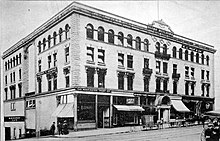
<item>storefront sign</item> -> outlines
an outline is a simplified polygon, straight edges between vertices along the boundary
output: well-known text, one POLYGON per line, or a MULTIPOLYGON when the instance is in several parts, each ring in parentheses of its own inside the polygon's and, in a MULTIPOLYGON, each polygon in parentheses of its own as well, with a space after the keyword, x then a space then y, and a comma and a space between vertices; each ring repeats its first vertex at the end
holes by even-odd
POLYGON ((7 122, 24 122, 25 121, 25 117, 23 116, 12 116, 8 117, 4 117, 4 121, 7 122))
POLYGON ((127 98, 126 100, 126 104, 134 104, 135 103, 135 99, 133 98, 127 98))
POLYGON ((112 90, 104 89, 90 88, 86 88, 76 87, 76 90, 80 91, 84 91, 95 92, 103 92, 110 93, 111 91, 112 90))

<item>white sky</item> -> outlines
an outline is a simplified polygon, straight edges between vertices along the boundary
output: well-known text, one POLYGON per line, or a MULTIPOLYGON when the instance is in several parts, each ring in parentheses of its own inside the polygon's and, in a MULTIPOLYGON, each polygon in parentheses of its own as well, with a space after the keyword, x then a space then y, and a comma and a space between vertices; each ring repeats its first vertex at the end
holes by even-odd
MULTIPOLYGON (((218 79, 220 76, 219 72, 220 68, 220 8, 220 1, 159 1, 159 19, 163 19, 171 28, 175 33, 189 38, 213 45, 217 51, 215 55, 215 90, 216 90, 215 94, 217 98, 216 104, 216 108, 220 110, 220 79, 218 79)), ((58 12, 72 2, 68 1, 8 1, 2 0, 0 3, 0 14, 0 47, 2 52, 10 47, 18 41, 30 33, 58 12)), ((158 20, 157 8, 158 2, 156 1, 79 1, 82 3, 94 7, 134 20, 147 24, 155 20, 158 20)))

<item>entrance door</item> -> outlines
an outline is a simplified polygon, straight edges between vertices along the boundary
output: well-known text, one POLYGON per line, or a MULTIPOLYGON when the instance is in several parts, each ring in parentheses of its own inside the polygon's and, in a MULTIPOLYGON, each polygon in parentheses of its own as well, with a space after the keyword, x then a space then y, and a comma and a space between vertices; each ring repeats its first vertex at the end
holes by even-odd
POLYGON ((11 140, 11 134, 10 127, 5 127, 5 140, 11 140))

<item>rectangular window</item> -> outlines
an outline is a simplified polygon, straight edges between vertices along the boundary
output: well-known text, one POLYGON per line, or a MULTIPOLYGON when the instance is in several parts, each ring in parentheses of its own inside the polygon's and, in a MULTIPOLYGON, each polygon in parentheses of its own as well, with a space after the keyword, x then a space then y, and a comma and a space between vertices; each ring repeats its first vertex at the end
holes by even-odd
POLYGON ((177 81, 173 81, 173 94, 177 94, 177 81))
POLYGON ((99 49, 98 50, 98 63, 100 63, 104 64, 105 62, 105 50, 99 49))
POLYGON ((128 90, 133 90, 133 75, 132 74, 128 74, 127 77, 127 86, 128 90))
POLYGON ((54 67, 58 66, 57 65, 57 53, 55 53, 53 54, 54 62, 54 67))
POLYGON ((205 70, 201 70, 201 79, 204 80, 205 72, 205 70))
POLYGON ((5 77, 5 85, 7 85, 7 74, 5 77))
POLYGON ((160 79, 156 79, 156 92, 160 92, 161 82, 161 80, 160 79))
POLYGON ((38 79, 38 93, 41 93, 42 91, 42 80, 40 79, 38 79))
POLYGON ((194 76, 195 68, 191 68, 191 77, 194 78, 194 76))
POLYGON ((124 66, 124 54, 120 53, 118 53, 118 66, 124 66))
POLYGON ((149 68, 149 59, 148 58, 144 58, 144 68, 149 68))
POLYGON ((15 83, 15 72, 13 72, 13 80, 15 83))
POLYGON ((19 80, 21 80, 21 69, 19 69, 19 80))
POLYGON ((168 65, 166 62, 163 62, 163 73, 167 73, 167 69, 168 65))
POLYGON ((10 74, 11 84, 13 82, 12 73, 10 74))
POLYGON ((87 61, 90 62, 94 62, 94 48, 90 47, 87 47, 87 61))
POLYGON ((50 77, 48 80, 48 91, 51 91, 52 89, 51 90, 52 86, 52 79, 50 77))
POLYGON ((95 68, 87 68, 87 86, 90 87, 94 87, 94 78, 95 68))
POLYGON ((191 84, 191 95, 194 95, 194 84, 191 84))
POLYGON ((206 75, 208 81, 209 79, 209 71, 206 71, 206 75))
POLYGON ((69 54, 69 47, 68 47, 66 48, 65 49, 65 61, 68 62, 70 61, 69 54))
POLYGON ((106 70, 104 70, 100 69, 99 71, 98 69, 98 87, 101 88, 105 88, 105 75, 106 71, 105 73, 106 70))
POLYGON ((168 82, 169 81, 165 80, 163 82, 163 90, 166 94, 167 90, 168 82))
POLYGON ((15 109, 15 103, 11 103, 11 111, 14 111, 15 109))
POLYGON ((185 66, 185 76, 186 78, 189 77, 189 67, 187 66, 185 66))
POLYGON ((203 97, 205 93, 205 85, 203 83, 201 86, 202 94, 203 97))
POLYGON ((133 56, 131 55, 127 55, 127 67, 129 68, 133 68, 133 56))
POLYGON ((177 64, 173 64, 173 74, 177 74, 177 64))
POLYGON ((7 88, 3 89, 5 90, 5 100, 9 99, 8 98, 8 89, 7 88))
POLYGON ((156 73, 160 73, 160 61, 156 61, 156 73))
POLYGON ((20 83, 19 85, 18 83, 19 93, 19 97, 23 96, 22 95, 22 83, 20 83))
POLYGON ((51 55, 49 55, 48 58, 48 69, 52 68, 51 67, 51 55))
POLYGON ((66 75, 65 78, 66 83, 66 87, 69 87, 70 85, 70 80, 69 75, 66 75))
POLYGON ((41 60, 38 60, 38 71, 41 72, 41 60))
POLYGON ((122 72, 118 72, 118 89, 124 90, 124 73, 122 72))
POLYGON ((185 95, 189 95, 189 83, 187 81, 185 84, 185 95))
POLYGON ((57 75, 55 75, 53 79, 53 85, 54 83, 53 87, 53 90, 56 90, 57 88, 57 75))
POLYGON ((149 92, 149 78, 144 78, 144 90, 145 92, 149 92))

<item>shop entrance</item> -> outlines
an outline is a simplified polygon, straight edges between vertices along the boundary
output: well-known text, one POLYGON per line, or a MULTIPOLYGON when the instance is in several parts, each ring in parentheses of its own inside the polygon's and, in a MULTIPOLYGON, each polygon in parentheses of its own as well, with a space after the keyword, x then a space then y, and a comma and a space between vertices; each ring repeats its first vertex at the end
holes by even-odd
POLYGON ((11 140, 11 134, 10 127, 5 127, 5 140, 11 140))
POLYGON ((110 120, 109 120, 110 115, 109 111, 110 113, 110 96, 104 96, 98 95, 98 99, 97 112, 98 116, 97 114, 98 118, 98 128, 101 128, 110 127, 110 120))

